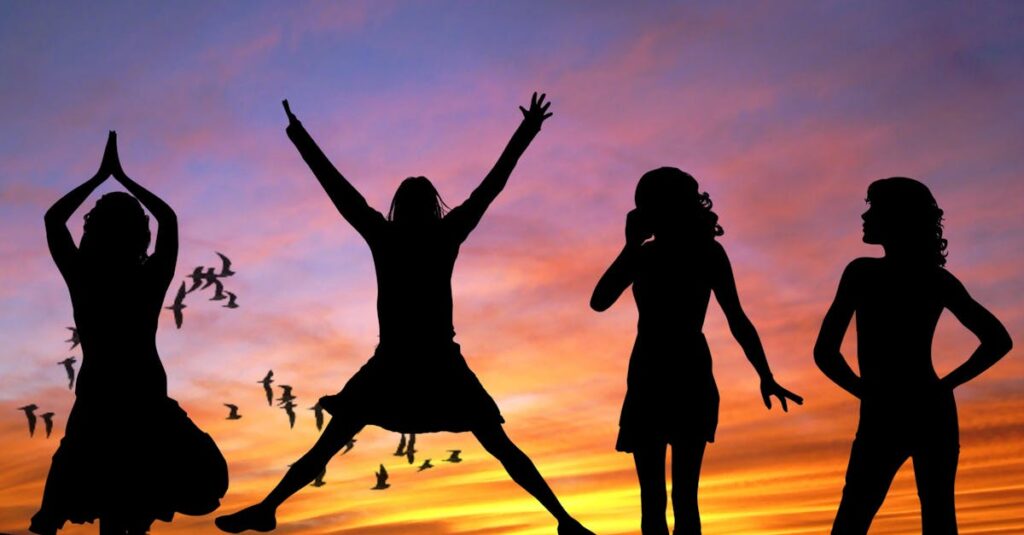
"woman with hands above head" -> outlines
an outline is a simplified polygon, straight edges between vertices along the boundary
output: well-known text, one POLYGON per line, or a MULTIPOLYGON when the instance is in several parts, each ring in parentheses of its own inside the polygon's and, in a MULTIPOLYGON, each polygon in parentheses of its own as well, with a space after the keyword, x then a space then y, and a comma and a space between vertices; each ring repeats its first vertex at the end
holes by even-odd
POLYGON ((76 400, 67 421, 65 435, 51 463, 39 512, 32 519, 31 532, 52 535, 68 521, 79 523, 100 521, 100 534, 133 535, 146 533, 154 520, 170 521, 175 513, 204 515, 216 509, 227 488, 227 464, 211 437, 197 428, 167 392, 167 377, 154 344, 161 307, 174 273, 178 249, 177 217, 169 205, 127 176, 119 163, 115 132, 110 132, 101 166, 96 175, 61 198, 46 213, 45 222, 49 251, 68 287, 83 354, 76 389, 76 400), (106 193, 86 215, 83 236, 76 247, 66 223, 92 192, 111 176, 129 192, 106 193), (157 219, 158 228, 153 255, 146 254, 150 241, 149 221, 143 206, 157 219))
POLYGON ((874 181, 867 189, 868 210, 863 214, 863 242, 883 246, 882 258, 856 258, 845 268, 834 300, 823 321, 814 352, 816 364, 829 379, 860 400, 860 420, 851 451, 841 502, 833 525, 832 534, 865 534, 882 502, 899 467, 911 457, 921 505, 923 534, 957 534, 954 487, 959 451, 959 426, 953 390, 988 369, 1011 350, 1012 340, 1000 320, 971 297, 961 282, 945 268, 947 241, 943 237, 943 213, 926 185, 904 176, 874 181), (945 308, 981 341, 968 360, 941 379, 933 368, 931 348, 938 320, 945 308), (858 377, 839 351, 852 317, 856 316, 858 377))
POLYGON ((406 178, 396 190, 387 216, 370 207, 353 185, 334 167, 284 101, 289 123, 286 132, 340 214, 366 240, 374 261, 378 289, 377 308, 381 339, 375 353, 338 394, 321 397, 320 404, 332 417, 315 446, 292 466, 278 485, 260 503, 216 520, 219 528, 234 533, 246 530, 269 531, 276 527, 275 511, 287 498, 314 480, 332 457, 365 425, 375 425, 400 433, 472 432, 484 448, 501 462, 514 481, 534 496, 557 519, 559 534, 591 534, 566 512, 528 457, 513 444, 502 428, 503 419, 497 406, 469 368, 453 335, 451 275, 460 247, 504 187, 519 159, 551 114, 544 95, 533 95, 529 109, 520 107, 524 118, 495 165, 464 203, 449 210, 430 181, 423 176, 406 178))
POLYGON ((664 167, 644 173, 636 187, 635 208, 626 215, 626 246, 597 283, 590 306, 598 312, 608 309, 631 284, 639 315, 637 334, 629 364, 626 395, 622 409, 616 450, 633 454, 641 490, 642 528, 643 535, 667 535, 665 461, 667 446, 672 445, 672 500, 677 534, 701 533, 697 496, 699 475, 706 443, 714 441, 718 418, 719 395, 712 372, 711 356, 702 328, 712 291, 728 321, 729 328, 761 379, 760 390, 765 406, 770 409, 775 396, 786 412, 789 400, 801 405, 802 398, 780 386, 773 377, 756 330, 741 307, 729 259, 716 237, 724 234, 707 193, 700 193, 695 178, 676 168, 664 167))

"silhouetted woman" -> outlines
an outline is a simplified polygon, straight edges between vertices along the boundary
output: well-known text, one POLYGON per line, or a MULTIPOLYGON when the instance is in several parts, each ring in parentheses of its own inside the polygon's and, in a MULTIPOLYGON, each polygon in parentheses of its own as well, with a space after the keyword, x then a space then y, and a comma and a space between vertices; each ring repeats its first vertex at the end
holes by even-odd
POLYGON ((943 239, 942 212, 926 185, 908 178, 896 177, 872 182, 867 193, 868 210, 863 214, 863 242, 883 246, 883 258, 858 258, 846 266, 834 301, 824 319, 815 348, 815 362, 832 381, 861 400, 860 421, 851 452, 842 499, 833 527, 833 534, 865 534, 884 498, 895 474, 908 457, 913 459, 925 535, 956 533, 954 483, 959 451, 959 431, 953 389, 985 371, 1009 351, 1012 343, 1006 329, 990 312, 972 299, 960 281, 945 269, 947 240, 943 239), (980 345, 965 363, 940 380, 933 367, 931 356, 932 339, 942 310, 947 309, 980 340, 980 345), (856 376, 840 353, 841 341, 855 312, 860 376, 856 376))
POLYGON ((234 533, 249 529, 265 531, 275 528, 275 511, 287 498, 315 479, 333 455, 367 424, 405 433, 450 432, 472 432, 486 450, 501 462, 513 479, 544 505, 558 521, 558 533, 584 534, 591 533, 569 516, 527 456, 513 444, 502 429, 503 420, 496 405, 469 368, 453 338, 451 276, 459 248, 508 181, 513 168, 550 113, 543 97, 534 96, 529 110, 519 107, 525 117, 490 173, 463 204, 448 211, 432 183, 425 177, 406 178, 396 191, 387 218, 369 206, 363 197, 334 167, 284 103, 289 118, 288 135, 340 213, 368 243, 373 256, 378 286, 377 308, 381 340, 373 357, 353 376, 338 394, 321 398, 320 405, 333 416, 314 447, 292 466, 280 483, 261 503, 217 520, 220 529, 234 533))
POLYGON ((595 311, 607 310, 631 284, 639 315, 636 340, 632 352, 616 450, 633 454, 641 490, 642 528, 644 535, 667 534, 665 463, 667 445, 672 445, 672 494, 677 534, 701 533, 697 496, 700 469, 706 444, 714 441, 718 418, 719 396, 712 372, 711 356, 702 329, 711 293, 715 294, 732 332, 762 380, 760 387, 765 406, 771 408, 770 396, 776 396, 787 411, 787 398, 801 404, 803 399, 775 383, 756 330, 740 306, 730 263, 723 247, 714 239, 723 233, 707 193, 700 193, 695 178, 677 168, 662 167, 642 175, 635 192, 636 208, 626 215, 626 245, 597 284, 590 303, 595 311))
POLYGON ((215 510, 227 488, 227 465, 211 437, 197 428, 175 401, 167 396, 167 380, 154 342, 164 296, 173 277, 178 249, 177 217, 167 204, 125 175, 118 160, 115 132, 110 133, 99 173, 61 198, 46 212, 45 223, 50 252, 69 289, 83 354, 76 390, 76 400, 68 418, 65 435, 53 457, 39 512, 32 518, 31 532, 52 535, 68 521, 78 523, 100 521, 100 534, 145 534, 155 519, 170 521, 175 512, 198 516, 215 510), (129 191, 104 194, 85 216, 84 232, 77 248, 65 224, 91 193, 111 175, 129 191), (150 238, 148 219, 139 202, 155 216, 159 227, 153 255, 147 255, 150 238))

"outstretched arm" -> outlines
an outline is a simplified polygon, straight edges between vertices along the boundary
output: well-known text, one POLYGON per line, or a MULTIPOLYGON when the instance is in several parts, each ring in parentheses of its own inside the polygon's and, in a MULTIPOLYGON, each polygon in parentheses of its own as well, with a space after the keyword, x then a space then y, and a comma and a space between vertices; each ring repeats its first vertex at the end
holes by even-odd
POLYGON ((767 408, 771 409, 771 396, 777 396, 784 411, 788 411, 787 398, 801 405, 803 398, 784 388, 775 382, 766 358, 765 353, 756 329, 743 310, 740 304, 731 265, 724 249, 716 242, 713 250, 718 259, 713 288, 717 299, 726 317, 731 332, 742 348, 746 356, 757 372, 761 381, 760 387, 763 400, 767 408))
POLYGON ((111 131, 108 138, 107 166, 112 176, 154 216, 158 225, 158 229, 154 247, 154 253, 146 263, 153 267, 162 279, 169 283, 174 274, 178 250, 178 227, 177 216, 171 207, 157 196, 127 176, 122 168, 118 155, 116 133, 111 131))
POLYGON ((594 290, 590 303, 592 309, 601 313, 613 305, 629 285, 633 282, 636 271, 636 264, 638 260, 643 242, 651 236, 651 232, 643 222, 642 214, 638 210, 634 209, 627 214, 626 229, 626 244, 620 253, 598 282, 594 290))
POLYGON ((971 297, 963 285, 950 273, 944 271, 944 294, 946 306, 962 324, 979 338, 981 344, 966 361, 941 380, 946 385, 951 389, 955 388, 975 378, 998 361, 1012 349, 1012 341, 1008 332, 998 319, 989 311, 971 297))
POLYGON ((524 118, 494 166, 481 183, 464 203, 450 211, 446 219, 458 228, 462 240, 473 230, 489 206, 503 189, 518 161, 540 129, 543 121, 552 116, 548 110, 550 102, 544 103, 546 95, 533 93, 529 110, 519 106, 524 118))
POLYGON ((857 260, 847 266, 841 278, 836 296, 823 321, 814 349, 814 360, 821 371, 836 384, 859 399, 862 394, 862 379, 855 374, 840 351, 843 338, 855 311, 855 298, 857 291, 857 260))
POLYGON ((97 187, 105 181, 110 175, 107 165, 108 159, 107 154, 111 148, 109 139, 100 168, 94 176, 65 195, 49 208, 44 217, 48 246, 53 260, 66 280, 73 271, 73 265, 77 250, 72 237, 66 225, 71 216, 97 187))
POLYGON ((287 99, 283 103, 289 122, 286 133, 300 153, 341 215, 366 239, 371 230, 384 221, 383 215, 370 207, 364 198, 345 178, 330 161, 291 111, 287 99))

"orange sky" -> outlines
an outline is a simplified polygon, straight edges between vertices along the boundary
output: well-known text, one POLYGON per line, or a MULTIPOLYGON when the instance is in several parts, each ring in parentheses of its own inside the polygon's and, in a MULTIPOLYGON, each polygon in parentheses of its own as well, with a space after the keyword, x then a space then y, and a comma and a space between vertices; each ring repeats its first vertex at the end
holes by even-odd
MULTIPOLYGON (((276 5, 163 7, 155 14, 136 6, 13 6, 0 23, 0 277, 1 405, 10 409, 0 421, 0 532, 25 533, 74 398, 56 362, 70 355, 62 342, 72 318, 66 290, 46 251, 41 216, 49 205, 95 170, 107 129, 118 129, 125 170, 176 208, 181 227, 180 278, 222 250, 235 260, 237 311, 196 300, 178 331, 169 314, 161 318, 158 344, 174 398, 218 443, 230 465, 231 485, 220 511, 232 512, 264 495, 317 436, 311 411, 302 410, 292 431, 282 413, 267 407, 257 380, 272 367, 279 382, 293 384, 302 409, 338 389, 371 354, 376 341, 375 290, 370 252, 332 207, 284 135, 284 96, 336 164, 378 209, 385 209, 398 182, 407 175, 428 175, 451 206, 462 201, 496 160, 532 90, 548 91, 555 113, 523 158, 507 187, 463 249, 453 277, 456 334, 468 362, 502 409, 508 434, 533 460, 570 511, 601 535, 639 532, 639 494, 630 456, 613 451, 637 312, 628 295, 603 315, 587 308, 593 285, 621 247, 623 222, 639 175, 663 164, 691 171, 715 202, 743 304, 758 329, 777 380, 807 399, 787 414, 762 406, 754 374, 713 303, 705 325, 722 399, 720 428, 704 460, 699 497, 705 534, 826 533, 837 506, 857 415, 857 404, 822 376, 810 356, 818 327, 846 262, 882 252, 859 242, 867 183, 884 176, 909 175, 927 183, 945 212, 950 271, 1019 338, 1024 326, 1024 230, 1021 217, 1024 71, 1020 5, 991 4, 922 9, 919 5, 795 6, 723 3, 681 6, 561 5, 393 4, 375 3, 276 5), (54 437, 29 436, 17 407, 31 402, 57 413, 54 437), (225 422, 224 401, 239 405, 244 419, 225 422)), ((422 474, 392 455, 398 436, 367 427, 353 451, 330 462, 323 487, 305 489, 280 509, 278 533, 552 534, 555 523, 466 433, 419 436, 420 456, 440 466, 422 474), (380 462, 389 466, 392 489, 370 492, 380 462), (436 463, 448 449, 463 449, 464 464, 436 463)), ((1024 367, 1016 351, 957 393, 961 427, 961 454, 956 490, 961 533, 1024 533, 1024 367)), ((919 508, 909 463, 900 471, 871 533, 919 532, 919 508)), ((976 340, 946 314, 934 342, 936 370, 947 373, 972 351, 976 340)), ((210 515, 155 524, 153 533, 216 533, 210 515)), ((69 526, 63 533, 96 533, 96 526, 69 526)), ((77 239, 83 210, 69 224, 77 239)), ((852 327, 843 350, 854 356, 852 327)))

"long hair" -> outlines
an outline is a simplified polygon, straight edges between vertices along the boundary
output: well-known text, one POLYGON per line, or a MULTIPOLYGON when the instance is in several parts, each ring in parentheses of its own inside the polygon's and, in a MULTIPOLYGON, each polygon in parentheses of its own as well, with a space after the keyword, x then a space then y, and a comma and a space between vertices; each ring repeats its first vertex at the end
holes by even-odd
POLYGON ((946 265, 948 241, 943 238, 943 210, 938 207, 937 202, 926 185, 914 179, 903 177, 892 177, 878 180, 869 185, 867 201, 883 215, 882 219, 889 227, 886 232, 895 233, 905 238, 903 245, 907 246, 910 251, 940 266, 946 265))
POLYGON ((718 216, 712 209, 713 204, 708 193, 699 191, 698 184, 693 176, 675 167, 662 167, 647 172, 640 179, 635 190, 635 203, 640 212, 650 212, 655 218, 663 220, 667 224, 681 224, 685 232, 699 238, 712 239, 725 233, 718 221, 718 216), (673 223, 668 223, 669 218, 673 223))
POLYGON ((121 259, 142 264, 147 258, 147 252, 151 238, 149 227, 149 218, 135 197, 125 192, 111 192, 102 196, 84 217, 84 230, 80 245, 81 252, 89 257, 98 258, 104 257, 113 260, 121 259))
POLYGON ((428 178, 421 176, 406 178, 397 189, 392 201, 387 217, 388 221, 409 221, 439 220, 443 218, 450 209, 428 178))

